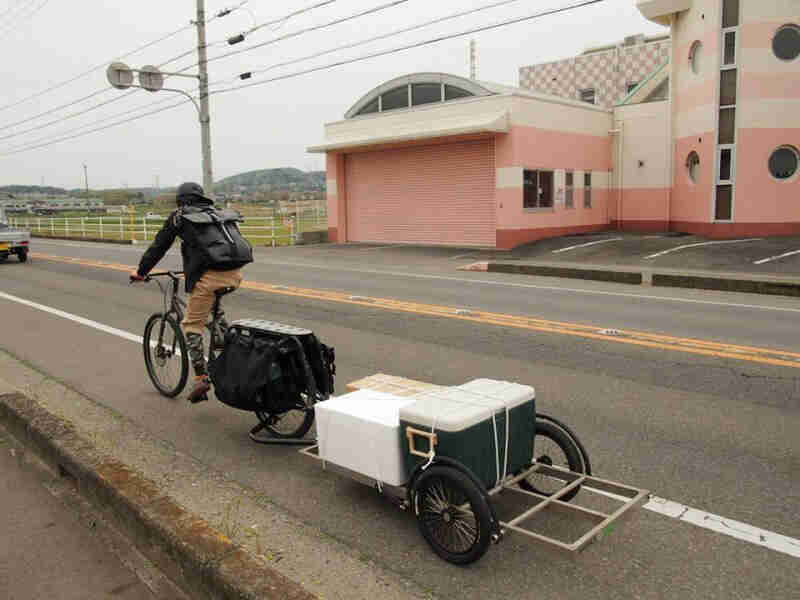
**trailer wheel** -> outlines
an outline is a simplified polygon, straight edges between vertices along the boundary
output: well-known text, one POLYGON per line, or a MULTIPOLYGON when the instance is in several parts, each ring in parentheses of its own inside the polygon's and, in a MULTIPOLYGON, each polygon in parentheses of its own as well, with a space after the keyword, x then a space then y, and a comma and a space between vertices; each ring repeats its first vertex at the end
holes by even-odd
MULTIPOLYGON (((580 450, 575 441, 562 430, 552 423, 537 419, 534 441, 534 457, 535 462, 557 467, 564 468, 577 473, 584 473, 584 466, 580 450)), ((565 482, 542 474, 534 473, 528 477, 519 481, 519 486, 526 490, 545 496, 551 496, 564 486, 565 482)), ((570 501, 578 492, 581 486, 577 486, 559 499, 563 501, 570 501)))
POLYGON ((445 560, 454 564, 465 565, 478 560, 487 551, 491 536, 491 512, 486 499, 471 479, 453 467, 438 465, 433 465, 424 471, 415 482, 413 495, 415 512, 421 534, 437 554, 445 560))

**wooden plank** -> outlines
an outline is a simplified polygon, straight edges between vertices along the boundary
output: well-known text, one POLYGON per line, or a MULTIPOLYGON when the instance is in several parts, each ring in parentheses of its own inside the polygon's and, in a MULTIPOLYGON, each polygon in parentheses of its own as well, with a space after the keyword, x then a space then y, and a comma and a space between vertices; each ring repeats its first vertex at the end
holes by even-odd
POLYGON ((349 383, 347 383, 347 391, 354 391, 365 389, 387 393, 403 397, 412 396, 424 392, 443 387, 433 384, 381 373, 378 373, 349 383))

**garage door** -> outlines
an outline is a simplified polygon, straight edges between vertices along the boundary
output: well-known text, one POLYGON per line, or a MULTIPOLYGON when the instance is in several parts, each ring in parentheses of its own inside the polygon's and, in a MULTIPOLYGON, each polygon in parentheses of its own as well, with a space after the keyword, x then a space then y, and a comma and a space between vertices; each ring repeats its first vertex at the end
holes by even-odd
POLYGON ((467 142, 348 154, 346 158, 347 210, 347 241, 486 246, 495 247, 496 233, 494 199, 495 183, 494 140, 467 142))

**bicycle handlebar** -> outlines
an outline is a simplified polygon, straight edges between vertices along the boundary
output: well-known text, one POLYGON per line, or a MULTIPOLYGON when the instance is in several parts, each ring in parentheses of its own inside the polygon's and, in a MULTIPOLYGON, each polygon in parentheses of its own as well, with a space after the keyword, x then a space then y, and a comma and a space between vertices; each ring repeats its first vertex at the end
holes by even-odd
MULTIPOLYGON (((185 273, 182 271, 165 271, 161 272, 152 272, 145 276, 142 281, 148 282, 154 277, 158 277, 167 276, 175 281, 179 280, 179 275, 183 275, 185 273)), ((137 280, 130 276, 130 283, 134 283, 137 280)))

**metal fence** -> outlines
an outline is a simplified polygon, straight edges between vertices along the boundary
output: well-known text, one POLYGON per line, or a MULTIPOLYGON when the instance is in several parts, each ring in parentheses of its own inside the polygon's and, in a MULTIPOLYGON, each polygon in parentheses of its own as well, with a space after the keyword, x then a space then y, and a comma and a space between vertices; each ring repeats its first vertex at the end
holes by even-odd
MULTIPOLYGON (((64 218, 54 217, 13 217, 9 220, 12 226, 25 229, 36 235, 58 237, 94 239, 148 241, 153 240, 166 219, 166 215, 158 218, 119 216, 95 216, 64 218)), ((239 227, 243 235, 252 245, 267 246, 293 245, 300 241, 304 232, 323 231, 327 229, 327 216, 319 213, 305 213, 297 217, 245 217, 245 221, 239 227)))

